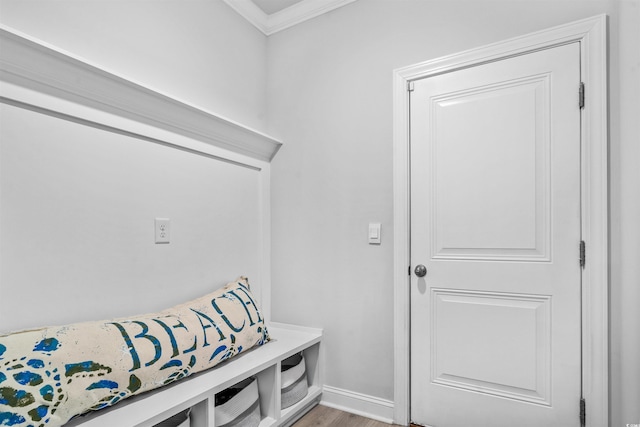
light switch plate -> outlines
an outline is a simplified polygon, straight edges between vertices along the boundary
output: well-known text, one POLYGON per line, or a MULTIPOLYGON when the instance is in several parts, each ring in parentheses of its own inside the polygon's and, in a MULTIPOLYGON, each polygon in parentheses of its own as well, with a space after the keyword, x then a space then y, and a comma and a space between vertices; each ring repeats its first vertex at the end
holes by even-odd
POLYGON ((379 223, 369 223, 369 225, 368 240, 369 244, 381 244, 381 224, 379 223))

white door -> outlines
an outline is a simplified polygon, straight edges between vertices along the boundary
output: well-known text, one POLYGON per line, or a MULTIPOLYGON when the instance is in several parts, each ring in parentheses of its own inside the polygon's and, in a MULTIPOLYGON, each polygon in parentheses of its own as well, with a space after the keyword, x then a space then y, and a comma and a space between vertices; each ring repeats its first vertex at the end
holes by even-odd
POLYGON ((577 99, 580 80, 579 44, 574 43, 459 70, 415 81, 411 98, 411 418, 414 423, 438 427, 473 426, 478 427, 521 426, 554 427, 579 426, 579 403, 581 392, 581 269, 579 263, 580 221, 580 110, 577 99), (414 272, 417 265, 425 265, 427 272, 422 278, 414 272))

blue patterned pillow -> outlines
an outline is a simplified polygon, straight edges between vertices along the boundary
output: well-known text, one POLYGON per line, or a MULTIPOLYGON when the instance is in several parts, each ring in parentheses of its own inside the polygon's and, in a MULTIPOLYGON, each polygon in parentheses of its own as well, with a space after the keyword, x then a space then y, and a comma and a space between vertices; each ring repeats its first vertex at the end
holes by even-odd
POLYGON ((90 322, 19 332, 0 337, 0 426, 61 426, 77 415, 110 406, 127 397, 160 387, 211 367, 251 347, 265 343, 269 338, 261 313, 250 291, 247 278, 242 277, 211 294, 157 313, 106 321, 90 322))

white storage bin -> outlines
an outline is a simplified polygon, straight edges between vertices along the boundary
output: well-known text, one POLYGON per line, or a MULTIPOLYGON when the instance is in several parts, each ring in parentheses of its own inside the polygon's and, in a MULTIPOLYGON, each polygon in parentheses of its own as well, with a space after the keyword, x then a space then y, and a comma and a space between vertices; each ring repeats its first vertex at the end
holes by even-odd
POLYGON ((190 408, 189 408, 153 426, 155 427, 190 427, 190 408))
POLYGON ((261 420, 261 416, 257 381, 255 377, 250 377, 215 395, 215 427, 257 427, 261 420))
POLYGON ((308 392, 308 388, 306 368, 304 358, 302 353, 298 353, 286 359, 281 362, 281 408, 284 409, 291 406, 304 398, 308 392))

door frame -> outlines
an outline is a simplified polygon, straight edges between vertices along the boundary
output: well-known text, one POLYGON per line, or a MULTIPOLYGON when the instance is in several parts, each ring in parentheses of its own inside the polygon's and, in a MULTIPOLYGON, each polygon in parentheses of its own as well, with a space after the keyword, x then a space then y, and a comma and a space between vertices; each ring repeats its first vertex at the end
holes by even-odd
MULTIPOLYGON (((408 425, 410 417, 410 277, 407 270, 410 265, 410 228, 409 85, 412 81, 573 42, 580 42, 581 71, 585 101, 581 116, 581 233, 586 245, 587 261, 582 273, 582 355, 583 397, 587 403, 586 426, 608 425, 608 304, 609 270, 608 185, 608 137, 607 16, 603 14, 527 35, 394 70, 393 104, 394 222, 394 423, 408 425)), ((578 262, 578 242, 576 242, 576 262, 578 262)), ((578 99, 578 88, 576 88, 576 103, 578 99)), ((579 402, 576 401, 576 417, 579 402)))

